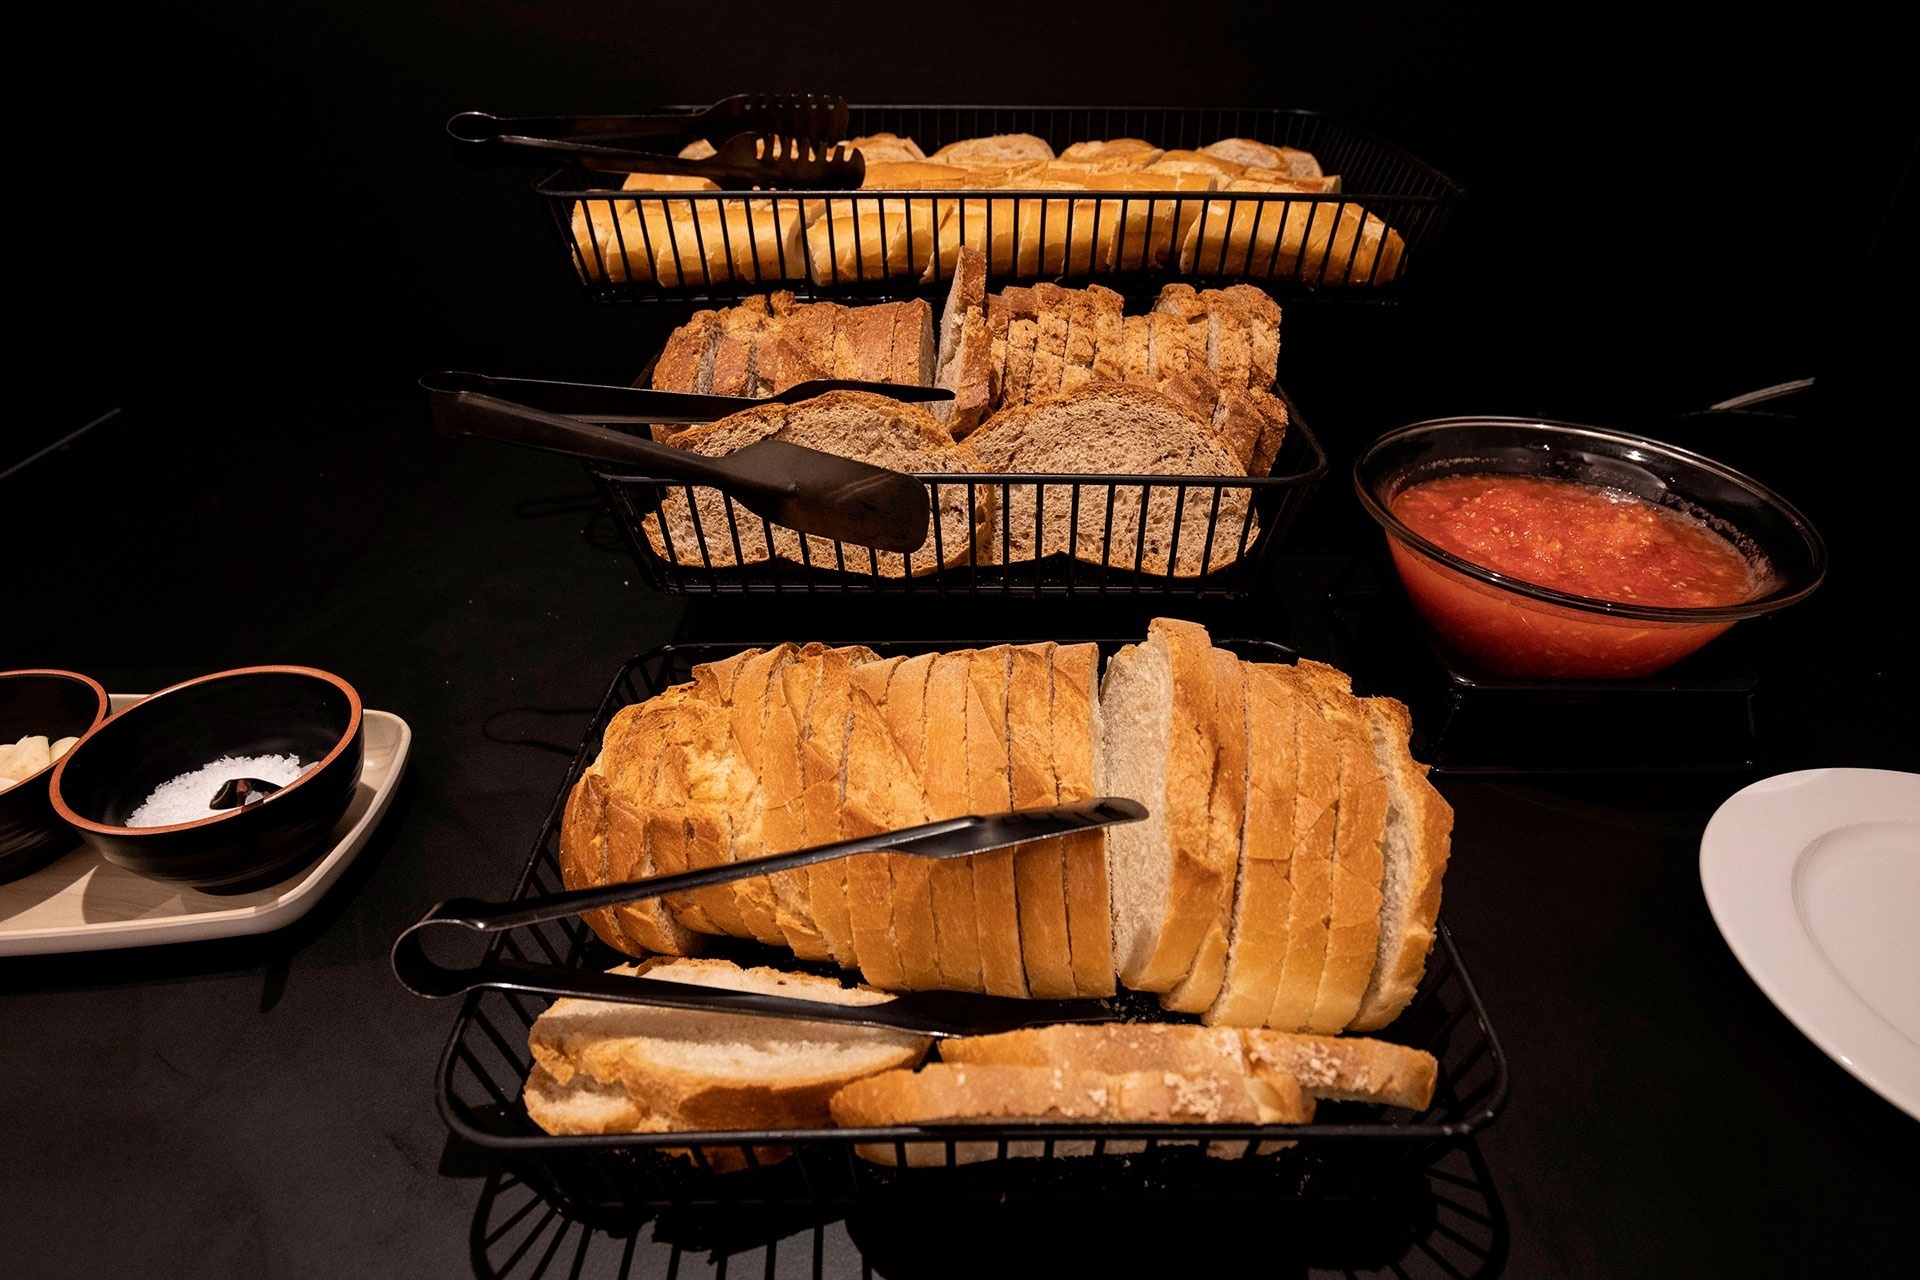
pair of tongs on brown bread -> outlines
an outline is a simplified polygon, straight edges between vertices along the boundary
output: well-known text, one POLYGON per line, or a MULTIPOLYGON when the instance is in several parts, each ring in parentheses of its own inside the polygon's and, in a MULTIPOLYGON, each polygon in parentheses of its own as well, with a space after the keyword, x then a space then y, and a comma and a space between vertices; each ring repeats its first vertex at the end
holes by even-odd
POLYGON ((834 143, 845 138, 850 114, 844 98, 809 95, 734 95, 703 111, 648 115, 500 117, 474 111, 457 114, 446 123, 455 158, 477 167, 528 161, 565 161, 599 172, 675 174, 707 178, 723 189, 859 188, 864 178, 864 158, 834 143), (689 159, 676 153, 698 139, 714 147, 711 156, 689 159))
POLYGON ((720 457, 709 457, 596 424, 702 423, 767 404, 794 404, 833 391, 863 391, 913 403, 951 399, 947 389, 841 380, 812 380, 767 398, 732 397, 615 386, 494 377, 451 371, 428 374, 419 381, 429 395, 434 427, 443 434, 477 436, 642 469, 647 475, 712 486, 764 520, 807 534, 884 551, 911 554, 926 542, 930 524, 930 498, 924 482, 902 473, 777 440, 762 440, 720 457))
POLYGON ((440 903, 398 937, 390 955, 399 982, 417 996, 443 998, 485 988, 712 1012, 895 1028, 935 1037, 995 1034, 1030 1026, 1112 1020, 1115 1014, 1101 1002, 1022 1000, 952 991, 912 992, 878 1004, 850 1006, 536 963, 498 953, 466 968, 443 964, 426 955, 424 934, 453 927, 481 933, 496 933, 641 900, 689 892, 859 854, 881 852, 939 859, 959 857, 1144 819, 1148 810, 1129 798, 1104 797, 1078 803, 948 819, 896 831, 702 869, 505 903, 456 898, 440 903))

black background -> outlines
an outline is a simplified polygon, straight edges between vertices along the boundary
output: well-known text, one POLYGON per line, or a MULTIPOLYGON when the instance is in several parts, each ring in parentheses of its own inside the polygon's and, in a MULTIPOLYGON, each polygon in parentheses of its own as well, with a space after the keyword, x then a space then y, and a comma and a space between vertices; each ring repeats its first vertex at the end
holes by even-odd
MULTIPOLYGON (((411 381, 435 366, 609 380, 629 377, 680 312, 580 300, 521 172, 455 168, 440 133, 451 113, 626 110, 753 89, 831 90, 858 101, 1304 106, 1354 119, 1463 183, 1469 198, 1403 307, 1289 308, 1281 373, 1337 462, 1289 547, 1287 599, 1257 598, 1236 622, 1316 655, 1312 581, 1368 536, 1340 466, 1372 432, 1417 417, 1484 410, 1649 425, 1755 472, 1806 506, 1835 549, 1830 584, 1771 631, 1769 675, 1801 704, 1808 733, 1776 744, 1785 763, 1916 767, 1903 497, 1910 484, 1915 105, 1908 54, 1891 31, 1847 7, 1311 5, 883 6, 300 2, 63 9, 14 42, 16 80, 46 104, 16 136, 15 370, 29 392, 0 423, 0 471, 117 405, 124 416, 0 484, 0 533, 12 548, 61 532, 48 554, 15 558, 0 587, 0 666, 70 666, 131 690, 241 664, 292 660, 339 670, 416 731, 410 778, 375 844, 305 923, 268 938, 0 964, 1 1274, 462 1274, 480 1171, 448 1146, 429 1081, 452 1011, 406 997, 385 972, 390 938, 436 899, 507 890, 566 765, 508 739, 575 735, 618 661, 690 624, 682 603, 646 593, 625 556, 582 546, 583 482, 572 464, 428 437, 411 381), (1675 416, 1748 389, 1813 373, 1822 383, 1817 415, 1709 422, 1675 416)), ((1704 816, 1743 779, 1624 787, 1445 782, 1459 815, 1447 909, 1513 1060, 1515 1099, 1481 1144, 1511 1217, 1509 1274, 1875 1274, 1911 1257, 1900 1206, 1913 1202, 1913 1125, 1814 1048, 1751 984, 1718 937, 1693 869, 1704 816)), ((695 610, 695 631, 849 637, 942 620, 695 610)), ((1024 1274, 992 1237, 912 1250, 927 1275, 954 1257, 1024 1274)), ((1027 634, 1138 630, 1087 615, 1017 622, 1027 634)), ((1139 1223, 1139 1230, 1191 1262, 1191 1224, 1139 1223)))

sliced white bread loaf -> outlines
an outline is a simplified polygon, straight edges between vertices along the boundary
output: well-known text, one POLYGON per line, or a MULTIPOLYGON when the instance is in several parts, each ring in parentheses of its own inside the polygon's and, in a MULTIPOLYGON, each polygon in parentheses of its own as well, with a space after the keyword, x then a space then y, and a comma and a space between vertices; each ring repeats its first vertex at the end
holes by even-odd
MULTIPOLYGON (((607 871, 610 882, 624 882, 681 869, 685 864, 685 833, 677 817, 670 822, 652 807, 662 763, 662 743, 676 731, 676 707, 656 701, 621 710, 610 723, 596 767, 606 778, 605 830, 607 871)), ((702 948, 702 935, 683 926, 663 899, 649 899, 612 908, 621 935, 642 954, 692 955, 702 948)))
POLYGON ((1232 883, 1236 864, 1209 847, 1210 821, 1208 807, 1217 750, 1215 679, 1209 639, 1198 624, 1163 618, 1153 620, 1145 643, 1124 648, 1110 659, 1101 689, 1107 777, 1116 794, 1137 798, 1150 810, 1147 820, 1111 828, 1108 835, 1114 955, 1120 980, 1134 990, 1168 992, 1185 979, 1232 883))
MULTIPOLYGON (((563 1089, 582 1077, 599 1087, 589 1097, 570 1100, 578 1107, 589 1107, 600 1124, 640 1117, 643 1131, 824 1127, 831 1123, 829 1099, 846 1084, 875 1073, 911 1066, 926 1054, 928 1040, 905 1032, 844 1024, 691 1012, 614 1002, 561 999, 535 1020, 529 1032, 529 1046, 541 1072, 563 1089), (624 1112, 608 1091, 624 1091, 638 1115, 624 1112)), ((825 979, 764 968, 743 969, 721 960, 655 960, 613 970, 674 982, 764 993, 843 1006, 882 1003, 892 997, 825 979)))
MULTIPOLYGON (((810 730, 811 706, 821 678, 824 646, 809 644, 799 649, 768 689, 769 704, 760 764, 764 791, 763 833, 769 853, 789 852, 809 846, 805 742, 810 730)), ((776 922, 790 949, 803 960, 831 959, 831 949, 812 911, 810 883, 805 869, 775 872, 763 878, 773 896, 776 922)))
POLYGON ((1208 807, 1207 855, 1210 865, 1228 870, 1218 878, 1213 914, 1185 977, 1160 1000, 1165 1008, 1181 1012, 1203 1013, 1213 1004, 1223 984, 1234 905, 1234 889, 1243 865, 1250 783, 1249 718, 1245 667, 1233 653, 1215 648, 1208 654, 1213 666, 1214 713, 1213 724, 1217 747, 1208 807))
MULTIPOLYGON (((741 861, 780 852, 768 844, 766 826, 768 768, 764 751, 773 707, 770 692, 781 680, 780 672, 794 660, 798 649, 789 643, 770 650, 749 650, 729 662, 694 669, 695 685, 701 688, 703 672, 710 672, 710 681, 728 709, 732 734, 740 757, 747 763, 748 790, 730 801, 725 816, 731 827, 732 861, 741 861), (736 663, 730 679, 721 668, 736 663)), ((768 945, 787 946, 786 936, 777 923, 772 885, 765 877, 751 877, 730 885, 737 910, 751 937, 768 945)))
MULTIPOLYGON (((971 658, 967 652, 936 654, 930 669, 925 692, 925 788, 931 821, 973 813, 969 787, 968 706, 971 658)), ((936 934, 936 961, 945 989, 985 991, 983 968, 974 897, 974 874, 966 859, 942 859, 932 864, 928 877, 936 934)))
MULTIPOLYGON (((925 737, 926 691, 934 655, 926 654, 891 662, 863 664, 850 673, 854 687, 869 697, 878 696, 878 706, 904 771, 920 786, 921 812, 932 816, 926 801, 927 751, 925 737)), ((907 855, 889 858, 892 899, 891 923, 895 952, 899 955, 906 990, 937 990, 943 986, 937 960, 937 944, 930 882, 931 862, 907 855)))
MULTIPOLYGON (((849 669, 876 656, 865 648, 834 648, 818 654, 819 673, 807 711, 808 730, 802 741, 802 770, 807 846, 831 843, 844 838, 844 785, 849 726, 849 669)), ((858 968, 860 963, 854 938, 848 889, 848 859, 835 859, 805 868, 811 916, 828 946, 830 957, 843 968, 858 968)))
MULTIPOLYGON (((887 726, 883 712, 867 690, 872 686, 850 678, 848 698, 848 727, 843 755, 841 837, 851 838, 920 825, 928 820, 923 788, 887 726)), ((896 866, 913 860, 905 855, 862 854, 844 860, 846 892, 855 946, 864 978, 884 990, 911 990, 895 932, 896 866)), ((875 666, 887 678, 905 659, 895 658, 854 667, 849 677, 875 666)))
POLYGON ((1289 870, 1295 839, 1295 794, 1298 781, 1296 734, 1297 699, 1291 689, 1262 665, 1242 664, 1247 698, 1249 781, 1243 845, 1235 885, 1226 962, 1220 991, 1202 1019, 1209 1024, 1251 1028, 1266 1022, 1286 957, 1292 898, 1289 870))
MULTIPOLYGON (((1172 484, 1153 487, 1114 485, 1110 492, 1081 483, 1076 525, 1072 486, 1007 486, 1005 517, 988 542, 993 557, 1014 563, 1060 553, 1123 570, 1180 577, 1196 576, 1233 564, 1258 530, 1246 488, 1192 488, 1182 496, 1172 484)), ((1048 402, 1001 411, 966 442, 983 471, 1012 473, 1153 474, 1171 477, 1245 475, 1206 421, 1178 403, 1148 388, 1093 382, 1080 391, 1048 402)), ((1014 322, 1009 339, 1010 364, 1022 322, 1014 322)))
POLYGON ((1389 784, 1378 957, 1359 1007, 1349 1025, 1352 1030, 1375 1030, 1388 1024, 1405 1009, 1419 984, 1433 942, 1440 902, 1442 880, 1449 854, 1453 812, 1428 780, 1426 768, 1413 759, 1409 746, 1412 726, 1407 707, 1390 698, 1364 699, 1377 757, 1389 784))
MULTIPOLYGON (((1013 851, 1021 951, 1029 992, 1036 999, 1066 999, 1078 994, 1072 961, 1066 892, 1066 842, 1058 839, 1020 846, 1013 851)), ((1012 806, 1016 809, 1050 806, 1060 802, 1053 752, 1053 700, 1054 644, 1014 646, 1010 651, 1007 726, 1012 806)))
POLYGON ((1268 678, 1279 681, 1292 692, 1298 713, 1295 717, 1295 793, 1292 852, 1288 864, 1289 910, 1284 931, 1285 956, 1264 1025, 1287 1031, 1306 1030, 1324 966, 1333 895, 1333 854, 1340 798, 1339 743, 1333 731, 1319 715, 1294 666, 1261 664, 1268 678))
MULTIPOLYGON (((1009 645, 970 651, 966 725, 969 813, 1007 812, 1011 810, 1011 767, 1008 734, 1009 645)), ((997 850, 967 857, 971 872, 984 989, 990 994, 1018 998, 1029 997, 1022 955, 1013 850, 997 850)))
MULTIPOLYGON (((1055 645, 1052 666, 1052 753, 1060 803, 1074 803, 1107 794, 1104 741, 1105 729, 1098 684, 1099 654, 1095 644, 1055 645)), ((1116 986, 1113 950, 1106 831, 1079 834, 1063 841, 1067 917, 1073 978, 1078 996, 1112 996, 1116 986)))

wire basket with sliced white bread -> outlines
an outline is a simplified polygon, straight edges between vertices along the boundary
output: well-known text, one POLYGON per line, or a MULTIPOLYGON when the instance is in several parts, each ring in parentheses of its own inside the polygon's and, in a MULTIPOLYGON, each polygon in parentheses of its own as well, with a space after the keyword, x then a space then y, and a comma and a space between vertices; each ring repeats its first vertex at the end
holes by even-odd
POLYGON ((1001 813, 1113 794, 1141 802, 1148 820, 953 859, 866 852, 498 933, 491 955, 591 974, 637 961, 650 977, 823 1001, 816 1023, 567 999, 549 1009, 504 990, 469 994, 442 1067, 442 1111, 463 1138, 503 1151, 542 1192, 582 1210, 609 1211, 728 1200, 828 1204, 928 1196, 1313 1196, 1333 1194, 1484 1127, 1505 1101, 1506 1064, 1438 912, 1451 812, 1406 751, 1405 717, 1390 700, 1355 697, 1341 674, 1267 642, 1217 643, 1196 625, 1161 619, 1135 644, 675 646, 627 664, 596 718, 514 897, 519 899, 710 867, 973 813, 1001 813), (1010 1000, 1070 1000, 1105 1021, 937 1040, 846 1020, 832 1011, 932 989, 1010 1000))

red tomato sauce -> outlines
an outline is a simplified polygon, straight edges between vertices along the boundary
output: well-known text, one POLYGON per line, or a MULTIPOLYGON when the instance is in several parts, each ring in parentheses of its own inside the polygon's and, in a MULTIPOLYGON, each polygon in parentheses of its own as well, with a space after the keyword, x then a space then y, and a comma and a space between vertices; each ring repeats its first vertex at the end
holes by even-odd
POLYGON ((1663 607, 1718 607, 1752 599, 1757 581, 1751 564, 1728 540, 1701 523, 1624 492, 1581 483, 1527 476, 1482 474, 1449 476, 1415 484, 1392 499, 1390 510, 1407 528, 1474 565, 1535 585, 1600 600, 1663 607))

